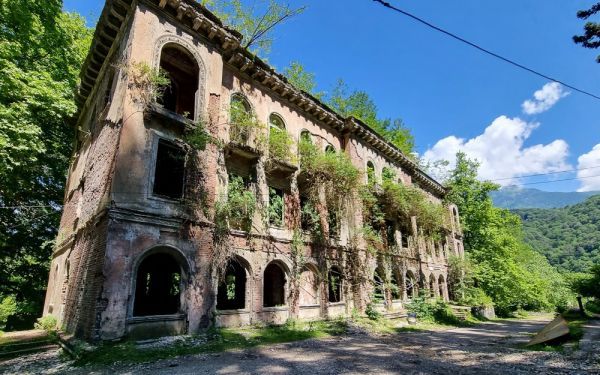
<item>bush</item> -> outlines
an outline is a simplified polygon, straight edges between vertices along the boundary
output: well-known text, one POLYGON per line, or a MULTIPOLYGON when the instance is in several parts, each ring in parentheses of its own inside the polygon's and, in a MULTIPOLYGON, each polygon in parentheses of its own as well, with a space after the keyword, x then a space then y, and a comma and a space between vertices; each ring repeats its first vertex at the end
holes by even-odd
POLYGON ((587 302, 586 302, 585 306, 584 306, 587 311, 594 313, 600 314, 600 300, 596 299, 595 300, 591 300, 587 302))
POLYGON ((379 320, 382 316, 382 314, 375 309, 373 305, 374 304, 369 303, 366 308, 365 313, 370 320, 379 320))
POLYGON ((17 307, 16 300, 14 296, 10 295, 3 298, 0 303, 0 330, 3 330, 5 327, 9 317, 17 312, 17 307))
POLYGON ((33 325, 37 329, 44 330, 49 333, 54 332, 57 330, 57 320, 54 316, 50 315, 47 315, 43 317, 36 320, 38 321, 33 325))
POLYGON ((458 319, 455 317, 453 312, 450 307, 446 302, 439 300, 432 302, 423 297, 419 297, 413 299, 407 306, 409 313, 415 313, 417 318, 422 321, 435 322, 445 324, 455 325, 460 323, 458 319))

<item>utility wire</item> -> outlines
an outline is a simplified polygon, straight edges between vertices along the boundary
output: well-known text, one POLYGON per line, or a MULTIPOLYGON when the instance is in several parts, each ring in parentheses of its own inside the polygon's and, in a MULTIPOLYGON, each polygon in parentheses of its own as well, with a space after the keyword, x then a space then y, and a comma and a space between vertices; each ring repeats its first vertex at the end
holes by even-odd
POLYGON ((392 5, 388 2, 381 0, 372 0, 388 8, 402 14, 437 31, 468 45, 480 51, 533 74, 551 81, 559 83, 562 85, 580 93, 591 97, 600 100, 600 96, 594 94, 566 83, 560 80, 551 77, 538 71, 528 67, 508 58, 502 56, 465 39, 459 36, 434 25, 427 21, 392 5))
POLYGON ((489 181, 493 182, 498 181, 516 179, 521 179, 525 178, 542 176, 558 174, 565 173, 575 172, 592 169, 600 168, 600 165, 596 166, 589 167, 576 169, 565 170, 552 172, 550 172, 537 174, 525 175, 521 176, 507 177, 494 179, 489 181))

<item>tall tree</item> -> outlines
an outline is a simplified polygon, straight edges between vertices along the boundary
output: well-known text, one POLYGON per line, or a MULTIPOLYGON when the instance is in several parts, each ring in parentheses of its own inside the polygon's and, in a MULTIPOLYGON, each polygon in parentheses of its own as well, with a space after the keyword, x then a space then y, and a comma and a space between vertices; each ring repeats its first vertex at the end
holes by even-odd
POLYGON ((74 95, 82 62, 89 48, 92 34, 80 16, 62 12, 62 0, 0 0, 0 103, 0 204, 0 299, 15 295, 19 319, 9 319, 9 325, 17 326, 28 323, 41 313, 49 260, 58 223, 73 136, 72 118, 76 111, 74 95))
MULTIPOLYGON (((596 49, 596 48, 600 47, 600 23, 588 21, 584 26, 584 35, 577 35, 573 37, 574 42, 581 45, 586 48, 596 49)), ((586 20, 600 11, 600 2, 594 5, 590 8, 586 10, 581 10, 577 12, 577 17, 581 19, 586 20)), ((596 59, 599 64, 600 62, 600 54, 596 59)))
POLYGON ((212 10, 229 25, 241 33, 243 37, 243 46, 258 55, 264 57, 270 53, 273 40, 273 32, 275 27, 295 16, 304 12, 305 7, 293 8, 287 4, 283 4, 275 0, 262 0, 254 1, 251 6, 246 6, 242 0, 201 0, 200 2, 212 10))
POLYGON ((378 116, 378 112, 376 104, 367 92, 358 90, 351 91, 343 80, 339 79, 327 99, 327 103, 335 110, 343 116, 353 116, 361 120, 378 133, 401 150, 408 156, 412 156, 414 149, 414 138, 410 131, 405 125, 401 119, 382 119, 378 116))
POLYGON ((521 218, 507 210, 494 207, 489 193, 500 187, 487 181, 479 181, 477 177, 478 163, 467 158, 464 153, 458 153, 455 169, 451 172, 448 184, 450 191, 446 199, 457 205, 460 211, 464 234, 465 251, 472 264, 475 285, 492 298, 500 314, 506 314, 519 308, 534 309, 546 309, 556 306, 562 307, 566 304, 568 292, 562 276, 549 264, 547 259, 537 253, 523 242, 521 218))
POLYGON ((292 61, 289 66, 284 69, 283 73, 291 84, 297 88, 311 94, 318 99, 322 100, 325 93, 317 91, 317 85, 314 73, 308 72, 300 62, 292 61))

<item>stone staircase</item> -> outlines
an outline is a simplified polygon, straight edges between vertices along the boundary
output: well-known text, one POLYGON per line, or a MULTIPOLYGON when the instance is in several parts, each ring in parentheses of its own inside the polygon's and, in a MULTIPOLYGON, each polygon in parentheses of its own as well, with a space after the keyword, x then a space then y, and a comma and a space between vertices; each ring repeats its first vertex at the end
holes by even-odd
POLYGON ((468 319, 471 313, 471 309, 470 307, 462 306, 450 305, 450 307, 455 317, 460 320, 463 321, 468 319))
POLYGON ((34 331, 24 331, 5 334, 0 340, 0 360, 2 360, 17 357, 22 355, 58 349, 60 347, 56 339, 51 337, 45 331, 32 330, 34 331))

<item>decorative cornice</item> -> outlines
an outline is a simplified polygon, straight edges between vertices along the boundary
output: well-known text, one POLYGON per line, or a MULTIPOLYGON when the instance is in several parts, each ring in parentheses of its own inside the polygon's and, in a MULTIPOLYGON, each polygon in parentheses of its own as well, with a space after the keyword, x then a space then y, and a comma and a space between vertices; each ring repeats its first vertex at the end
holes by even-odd
MULTIPOLYGON (((443 196, 447 193, 444 187, 420 169, 416 163, 405 155, 396 147, 360 120, 352 117, 344 118, 314 96, 295 87, 281 74, 242 46, 242 37, 240 33, 227 27, 212 13, 199 3, 192 0, 139 0, 170 14, 180 23, 210 42, 219 49, 225 63, 259 84, 272 91, 283 100, 292 104, 324 124, 342 133, 350 132, 370 145, 388 159, 404 167, 418 184, 424 189, 438 196, 443 196)), ((126 15, 134 6, 134 0, 108 0, 98 25, 91 50, 82 73, 82 83, 79 94, 80 104, 83 104, 92 91, 99 72, 118 33, 124 26, 126 15)))

